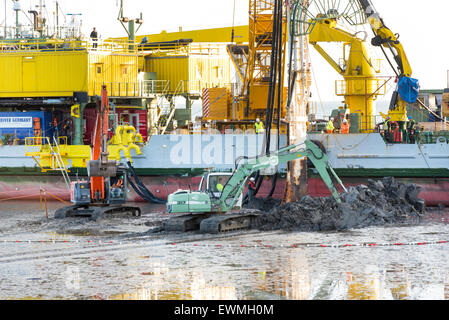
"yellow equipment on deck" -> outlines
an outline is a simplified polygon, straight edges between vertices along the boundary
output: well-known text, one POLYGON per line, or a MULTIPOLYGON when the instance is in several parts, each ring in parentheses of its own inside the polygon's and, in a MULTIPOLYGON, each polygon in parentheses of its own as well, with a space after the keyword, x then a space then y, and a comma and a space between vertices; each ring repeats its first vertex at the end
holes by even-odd
POLYGON ((387 80, 375 77, 375 73, 380 73, 380 68, 375 68, 374 63, 369 57, 366 48, 364 40, 358 38, 356 34, 352 34, 337 27, 337 19, 333 18, 325 19, 323 18, 317 22, 309 37, 309 41, 314 47, 337 72, 344 77, 344 81, 336 81, 336 95, 345 97, 345 102, 350 110, 351 114, 361 114, 359 127, 361 132, 369 132, 373 130, 375 126, 375 121, 373 107, 373 103, 379 95, 385 95, 386 84, 387 80), (317 43, 328 42, 343 43, 343 56, 344 66, 339 64, 317 43), (348 45, 350 49, 348 57, 344 56, 347 50, 348 45))
MULTIPOLYGON (((91 158, 91 147, 84 145, 67 145, 67 137, 59 137, 52 140, 47 137, 29 137, 25 139, 25 155, 34 159, 43 172, 56 171, 61 171, 70 172, 69 168, 87 168, 87 163, 91 158)), ((108 144, 108 150, 109 152, 108 159, 120 161, 121 157, 125 157, 127 161, 133 163, 131 151, 133 150, 136 155, 142 154, 141 149, 138 145, 143 143, 142 135, 136 133, 136 129, 132 126, 118 126, 115 131, 115 135, 111 139, 108 144)))

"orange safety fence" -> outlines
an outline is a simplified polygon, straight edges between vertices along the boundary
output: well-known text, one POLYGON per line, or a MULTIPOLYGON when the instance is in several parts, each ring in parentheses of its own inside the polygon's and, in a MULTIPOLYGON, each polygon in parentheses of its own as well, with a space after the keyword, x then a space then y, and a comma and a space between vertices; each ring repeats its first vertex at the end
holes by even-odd
POLYGON ((41 188, 40 193, 40 202, 41 210, 43 209, 42 206, 42 200, 44 200, 46 217, 48 218, 47 197, 47 194, 54 199, 59 201, 69 206, 71 205, 71 204, 56 196, 52 194, 46 190, 41 188))
MULTIPOLYGON (((1 199, 0 198, 0 202, 10 201, 13 200, 30 198, 35 197, 39 195, 40 201, 40 209, 43 210, 43 202, 45 206, 45 212, 47 219, 48 217, 47 196, 47 195, 56 200, 69 206, 72 204, 64 200, 59 197, 54 195, 46 190, 42 188, 41 188, 39 194, 33 194, 21 196, 12 197, 1 199)), ((0 192, 0 194, 3 193, 8 193, 6 192, 0 192)))

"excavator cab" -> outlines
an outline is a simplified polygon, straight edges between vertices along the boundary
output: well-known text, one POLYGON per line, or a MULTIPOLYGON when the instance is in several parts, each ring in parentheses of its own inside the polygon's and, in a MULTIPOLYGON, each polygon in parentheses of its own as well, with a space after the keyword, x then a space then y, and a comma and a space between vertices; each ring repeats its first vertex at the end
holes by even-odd
MULTIPOLYGON (((226 186, 228 180, 232 177, 233 173, 215 173, 209 172, 204 174, 201 180, 199 187, 197 191, 179 190, 174 193, 169 195, 166 206, 168 213, 198 213, 211 212, 213 205, 213 199, 217 200, 220 199, 222 193, 219 189, 218 185, 226 186)), ((242 208, 243 194, 241 194, 238 201, 234 207, 237 208, 242 208)))
POLYGON ((128 186, 127 169, 123 165, 117 166, 117 171, 115 176, 109 178, 107 182, 110 185, 105 189, 108 190, 106 199, 108 204, 125 204, 127 201, 127 194, 128 186))
MULTIPOLYGON (((127 193, 126 193, 128 182, 126 173, 126 169, 123 165, 116 167, 116 174, 110 177, 106 177, 104 181, 105 199, 101 202, 106 205, 119 204, 125 204, 127 199, 126 200, 127 193)), ((91 196, 91 186, 90 181, 78 181, 72 182, 71 189, 71 202, 75 205, 88 205, 93 203, 91 196)))
MULTIPOLYGON (((210 194, 212 198, 219 199, 222 193, 222 188, 220 191, 220 184, 223 188, 227 184, 228 180, 232 177, 233 173, 223 173, 215 172, 217 173, 210 172, 202 176, 198 191, 201 192, 206 192, 210 194)), ((243 197, 243 193, 240 198, 235 207, 240 208, 242 207, 243 197)))

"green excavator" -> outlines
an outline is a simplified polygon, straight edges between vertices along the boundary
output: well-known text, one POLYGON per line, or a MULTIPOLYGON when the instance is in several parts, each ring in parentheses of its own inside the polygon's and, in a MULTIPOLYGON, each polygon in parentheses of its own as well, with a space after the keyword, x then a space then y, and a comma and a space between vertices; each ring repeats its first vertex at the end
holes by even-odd
POLYGON ((179 190, 168 196, 167 207, 167 212, 172 214, 181 213, 187 213, 166 220, 163 225, 163 230, 183 232, 197 230, 199 229, 201 233, 217 233, 251 228, 252 220, 258 215, 251 213, 230 213, 241 200, 241 196, 247 181, 256 172, 280 165, 290 161, 306 157, 311 161, 337 202, 341 203, 339 193, 333 183, 332 178, 346 190, 343 184, 330 165, 327 156, 314 142, 306 140, 304 144, 289 146, 272 153, 254 158, 246 159, 245 163, 239 166, 229 178, 222 191, 218 193, 207 182, 207 189, 200 187, 199 191, 179 190))

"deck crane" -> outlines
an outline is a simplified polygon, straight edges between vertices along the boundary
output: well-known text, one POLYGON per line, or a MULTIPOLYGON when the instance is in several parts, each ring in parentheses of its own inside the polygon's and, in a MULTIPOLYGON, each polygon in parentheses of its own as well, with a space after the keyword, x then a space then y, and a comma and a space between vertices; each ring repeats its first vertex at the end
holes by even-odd
POLYGON ((389 115, 392 121, 396 121, 403 125, 407 120, 407 112, 406 108, 407 104, 416 102, 418 96, 419 88, 418 80, 411 78, 412 74, 412 69, 402 44, 399 40, 399 34, 395 34, 387 27, 370 0, 358 0, 358 1, 368 21, 375 36, 371 42, 373 46, 380 47, 387 58, 384 48, 389 49, 393 55, 397 66, 396 74, 398 77, 398 86, 393 94, 389 110, 389 115))
POLYGON ((107 142, 109 129, 109 101, 106 86, 102 86, 101 98, 97 103, 98 110, 95 129, 93 137, 92 153, 92 159, 87 163, 88 181, 76 181, 71 183, 71 198, 72 206, 65 207, 58 209, 55 213, 55 218, 59 219, 69 217, 87 217, 95 219, 102 218, 105 214, 122 213, 130 213, 135 216, 140 216, 141 212, 140 207, 127 206, 128 180, 127 168, 122 164, 114 160, 108 160, 108 146, 107 142))
POLYGON ((402 126, 407 120, 407 103, 416 103, 419 87, 418 81, 411 78, 412 70, 403 46, 399 40, 399 36, 386 27, 370 0, 349 0, 345 2, 327 2, 320 0, 313 0, 304 4, 299 4, 293 19, 294 29, 301 31, 309 36, 309 41, 323 58, 340 74, 344 77, 344 81, 337 81, 336 94, 345 97, 345 102, 349 109, 351 114, 359 114, 360 132, 371 132, 374 128, 373 102, 380 95, 385 94, 386 85, 388 81, 374 75, 381 72, 369 56, 366 47, 366 33, 362 31, 353 34, 343 28, 338 22, 346 22, 354 26, 369 23, 374 34, 371 44, 376 47, 380 47, 393 69, 398 81, 397 88, 393 94, 390 105, 389 115, 392 121, 396 121, 402 126), (343 43, 343 59, 338 63, 319 44, 323 42, 343 43), (387 54, 385 48, 391 51, 397 64, 397 69, 391 63, 387 54), (364 38, 359 35, 365 34, 364 38))
POLYGON ((304 145, 292 145, 266 155, 248 159, 236 169, 225 185, 220 196, 216 196, 212 190, 200 191, 180 190, 168 196, 167 207, 167 213, 189 213, 169 219, 165 223, 163 228, 167 231, 177 231, 182 232, 195 230, 199 228, 202 233, 217 233, 249 228, 252 220, 255 216, 254 214, 235 214, 229 213, 238 202, 247 181, 251 176, 260 170, 287 163, 291 161, 308 157, 312 162, 333 196, 337 202, 341 203, 339 193, 333 183, 332 177, 346 190, 341 181, 330 165, 327 157, 315 143, 306 140, 304 145))

